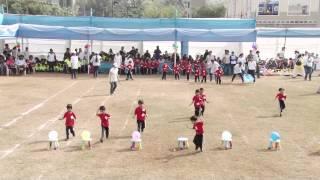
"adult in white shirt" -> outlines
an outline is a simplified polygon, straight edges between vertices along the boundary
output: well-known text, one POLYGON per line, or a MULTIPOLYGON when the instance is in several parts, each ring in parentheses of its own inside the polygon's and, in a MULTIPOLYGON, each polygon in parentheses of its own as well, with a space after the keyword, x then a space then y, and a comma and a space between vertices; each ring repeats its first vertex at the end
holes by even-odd
POLYGON ((118 72, 118 68, 115 63, 114 65, 113 63, 113 67, 110 69, 109 73, 110 89, 110 95, 113 95, 117 87, 117 83, 119 79, 118 72))
POLYGON ((53 49, 50 49, 50 52, 48 53, 47 60, 49 67, 49 72, 54 72, 54 67, 56 60, 56 55, 53 51, 53 49))
POLYGON ((306 54, 304 60, 303 64, 304 62, 305 78, 303 79, 307 80, 307 77, 309 77, 309 81, 311 81, 311 78, 313 70, 313 62, 314 60, 311 54, 312 53, 308 53, 307 57, 306 54))
POLYGON ((121 64, 122 60, 122 57, 119 52, 115 55, 114 60, 114 64, 117 68, 121 68, 120 67, 122 63, 121 64))
POLYGON ((255 79, 255 74, 257 65, 256 61, 255 61, 252 59, 248 61, 248 74, 249 74, 253 77, 254 81, 252 82, 255 82, 256 78, 255 79))
POLYGON ((212 64, 210 70, 210 83, 212 81, 213 77, 213 76, 218 68, 219 66, 220 68, 220 64, 216 61, 214 60, 211 60, 212 64))
POLYGON ((239 62, 234 66, 233 76, 232 79, 232 83, 237 75, 241 78, 243 84, 244 82, 244 81, 242 73, 242 64, 243 63, 239 62))
POLYGON ((101 56, 97 53, 95 53, 94 57, 93 55, 90 62, 92 63, 94 70, 94 78, 97 78, 98 74, 98 72, 101 62, 101 56))
POLYGON ((30 53, 29 54, 29 49, 30 48, 26 47, 24 52, 23 53, 25 59, 29 59, 30 53))
POLYGON ((76 74, 79 67, 79 57, 74 53, 72 53, 71 56, 71 77, 72 79, 76 79, 76 74))
POLYGON ((17 67, 18 72, 21 74, 23 72, 25 72, 26 68, 27 65, 23 55, 19 55, 21 56, 18 56, 18 58, 15 62, 15 63, 17 67))
POLYGON ((241 68, 244 73, 245 70, 245 66, 246 60, 243 54, 244 53, 241 53, 238 58, 238 63, 241 62, 241 68))

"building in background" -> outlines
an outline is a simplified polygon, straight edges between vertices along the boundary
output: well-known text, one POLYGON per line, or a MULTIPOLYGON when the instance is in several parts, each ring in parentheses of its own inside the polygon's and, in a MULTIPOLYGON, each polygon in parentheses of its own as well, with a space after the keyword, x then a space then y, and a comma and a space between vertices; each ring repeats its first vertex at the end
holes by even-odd
POLYGON ((227 10, 226 17, 231 18, 256 18, 258 27, 320 27, 320 4, 319 0, 225 0, 224 3, 227 10))

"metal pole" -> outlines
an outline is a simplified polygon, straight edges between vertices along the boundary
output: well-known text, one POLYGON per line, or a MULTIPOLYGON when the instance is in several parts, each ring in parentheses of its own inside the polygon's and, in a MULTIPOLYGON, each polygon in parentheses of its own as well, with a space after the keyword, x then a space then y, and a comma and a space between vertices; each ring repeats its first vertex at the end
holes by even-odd
POLYGON ((111 5, 112 9, 112 18, 114 15, 114 0, 112 0, 112 7, 111 5))
MULTIPOLYGON (((177 54, 177 36, 175 33, 174 51, 174 66, 176 66, 177 54)), ((176 26, 177 14, 177 4, 178 0, 176 0, 175 9, 175 18, 174 18, 175 32, 177 30, 176 26)))
POLYGON ((8 0, 6 0, 6 10, 8 14, 9 12, 9 7, 8 0))

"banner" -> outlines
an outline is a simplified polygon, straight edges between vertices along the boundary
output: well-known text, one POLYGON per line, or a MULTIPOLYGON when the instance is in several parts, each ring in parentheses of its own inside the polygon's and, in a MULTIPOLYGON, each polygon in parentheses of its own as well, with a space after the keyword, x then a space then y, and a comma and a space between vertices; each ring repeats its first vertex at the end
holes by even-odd
POLYGON ((279 15, 279 0, 260 0, 259 3, 259 8, 258 15, 279 15))

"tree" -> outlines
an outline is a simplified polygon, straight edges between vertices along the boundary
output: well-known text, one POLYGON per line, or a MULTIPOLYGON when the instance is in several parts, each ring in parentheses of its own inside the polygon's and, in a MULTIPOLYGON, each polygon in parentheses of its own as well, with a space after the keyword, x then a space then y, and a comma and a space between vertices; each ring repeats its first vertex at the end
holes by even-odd
MULTIPOLYGON (((62 8, 58 5, 48 4, 49 3, 40 2, 37 0, 8 0, 8 5, 9 13, 18 14, 22 14, 41 15, 56 15, 63 16, 72 15, 72 10, 67 8, 62 8)), ((6 4, 5 0, 1 0, 0 3, 6 4)))
POLYGON ((195 11, 195 12, 192 16, 192 17, 201 18, 215 18, 224 17, 226 12, 226 8, 222 5, 218 5, 214 6, 215 5, 208 5, 210 6, 205 6, 201 7, 195 11))

